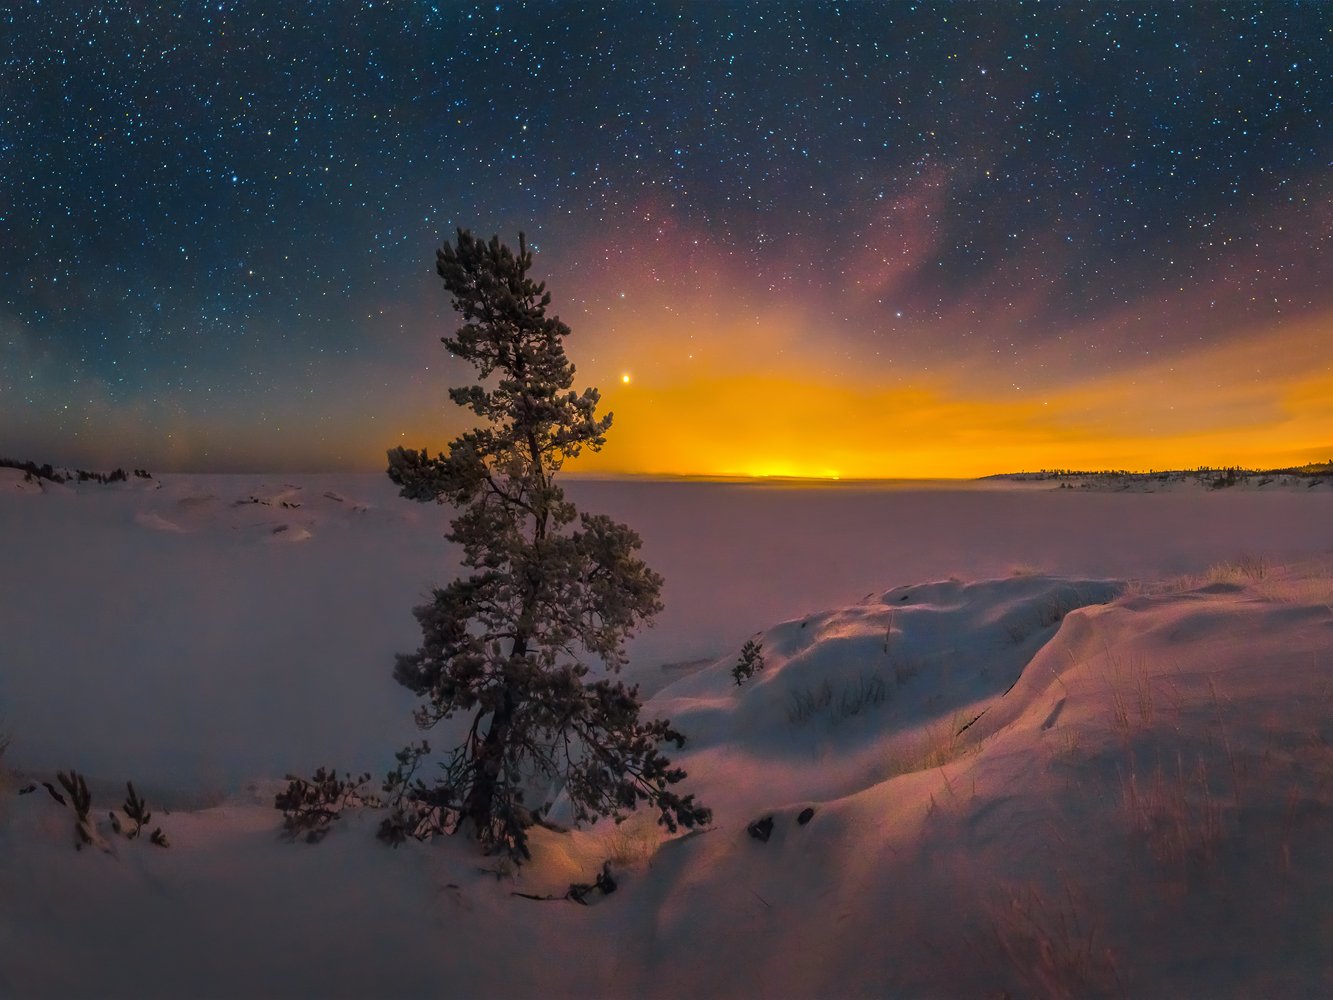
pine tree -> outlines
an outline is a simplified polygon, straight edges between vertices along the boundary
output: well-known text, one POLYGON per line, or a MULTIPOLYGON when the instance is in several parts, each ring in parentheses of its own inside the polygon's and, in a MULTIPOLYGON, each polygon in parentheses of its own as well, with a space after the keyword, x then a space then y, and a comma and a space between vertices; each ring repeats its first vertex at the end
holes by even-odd
MULTIPOLYGON (((579 823, 609 814, 619 819, 642 802, 659 809, 659 822, 671 830, 709 822, 711 811, 671 789, 685 777, 658 749, 664 742, 683 747, 684 737, 665 720, 642 720, 637 690, 618 680, 628 636, 660 610, 660 578, 636 556, 641 540, 630 528, 601 515, 578 513, 555 480, 565 461, 603 446, 612 416, 597 417, 598 391, 573 391, 574 369, 563 349, 569 327, 547 312, 551 294, 528 275, 533 258, 521 234, 517 255, 494 236, 488 244, 459 229, 456 245, 445 244, 437 256, 437 269, 464 324, 443 342, 451 354, 474 365, 481 383, 449 390, 452 401, 473 411, 484 423, 452 442, 446 455, 398 448, 389 452, 389 474, 406 498, 450 504, 457 512, 447 538, 461 547, 466 575, 435 591, 431 602, 414 610, 424 638, 417 652, 398 655, 394 678, 424 699, 415 717, 423 730, 458 714, 471 719, 465 737, 441 762, 441 776, 433 786, 392 774, 385 790, 407 800, 405 807, 442 815, 441 828, 470 829, 486 848, 527 858, 525 826, 551 802, 525 803, 533 778, 561 781, 579 823)), ((384 834, 390 841, 422 828, 417 817, 401 820, 384 834)), ((415 765, 419 752, 411 748, 400 755, 400 770, 415 765)))
POLYGON ((740 686, 756 672, 763 669, 766 664, 762 649, 762 643, 749 638, 745 643, 742 649, 740 657, 731 672, 737 686, 740 686))

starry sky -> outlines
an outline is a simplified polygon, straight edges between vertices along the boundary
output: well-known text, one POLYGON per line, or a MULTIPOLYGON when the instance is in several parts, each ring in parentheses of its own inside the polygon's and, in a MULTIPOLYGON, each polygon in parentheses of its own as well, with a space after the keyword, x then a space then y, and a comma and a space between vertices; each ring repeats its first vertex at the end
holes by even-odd
POLYGON ((582 384, 598 385, 615 419, 606 450, 573 466, 581 472, 866 477, 966 476, 1021 469, 1285 465, 1333 458, 1333 6, 1325 3, 712 3, 190 2, 29 0, 0 10, 0 456, 87 465, 189 470, 379 469, 391 445, 443 447, 469 420, 445 395, 470 375, 438 342, 457 325, 433 265, 435 249, 461 226, 534 246, 582 384))

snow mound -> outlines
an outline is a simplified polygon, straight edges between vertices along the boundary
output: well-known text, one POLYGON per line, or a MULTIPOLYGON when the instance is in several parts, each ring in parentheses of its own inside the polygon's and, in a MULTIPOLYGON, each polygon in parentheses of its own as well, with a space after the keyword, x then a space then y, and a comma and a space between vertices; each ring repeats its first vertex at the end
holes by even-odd
POLYGON ((140 511, 135 514, 135 520, 139 525, 152 530, 173 533, 186 533, 187 529, 156 512, 150 511, 140 511))
POLYGON ((29 478, 24 470, 8 467, 0 467, 0 494, 41 494, 45 493, 66 494, 72 492, 71 487, 65 484, 33 476, 29 478))
MULTIPOLYGON (((336 489, 321 489, 319 483, 273 483, 241 477, 165 477, 149 500, 153 506, 135 512, 135 522, 152 530, 261 540, 267 542, 307 541, 328 528, 342 528, 363 520, 377 509, 375 504, 354 500, 336 489)), ((400 521, 409 519, 410 511, 398 514, 400 521)))
MULTIPOLYGON (((1325 849, 1333 803, 1328 662, 1333 654, 1333 568, 1326 560, 1316 568, 1276 569, 1225 589, 1206 582, 1070 610, 1043 634, 1012 687, 973 704, 986 710, 967 729, 928 725, 912 754, 897 757, 886 739, 875 755, 852 749, 864 772, 850 781, 847 738, 811 748, 804 759, 772 737, 764 755, 730 712, 751 752, 689 743, 676 759, 689 773, 689 787, 716 810, 708 833, 662 844, 644 877, 652 886, 656 938, 641 983, 668 976, 675 991, 715 995, 976 996, 1254 995, 1323 993, 1333 971, 1319 929, 1329 925, 1333 870, 1325 849), (967 962, 940 961, 960 942, 967 962), (698 974, 671 967, 685 954, 698 974), (749 827, 767 820, 761 840, 749 827)), ((920 598, 923 623, 935 619, 937 641, 979 649, 1055 581, 1040 581, 1020 599, 1005 594, 1007 581, 896 590, 920 598)), ((768 685, 823 652, 825 668, 848 669, 838 634, 870 632, 885 622, 863 607, 804 619, 825 638, 782 646, 796 621, 763 634, 773 645, 768 685)), ((943 702, 963 703, 989 684, 963 671, 931 683, 943 702)), ((690 695, 667 691, 654 707, 674 706, 688 720, 690 695)), ((873 716, 868 712, 825 726, 831 736, 873 716)), ((724 700, 719 677, 693 697, 724 700)), ((900 715, 904 727, 938 710, 928 696, 925 711, 900 715)), ((893 701, 876 708, 887 723, 893 701)))
POLYGON ((34 477, 27 477, 23 470, 7 467, 0 467, 0 492, 15 494, 37 494, 43 492, 42 482, 34 477))
POLYGON ((971 724, 1014 685, 1039 649, 1054 636, 1061 622, 1074 609, 1115 599, 1124 585, 1107 580, 1071 580, 1033 575, 970 583, 951 581, 896 588, 850 607, 818 613, 779 624, 753 637, 762 647, 765 666, 738 686, 732 674, 739 650, 664 688, 647 706, 652 714, 668 717, 687 736, 690 752, 754 760, 746 785, 759 799, 779 789, 790 799, 829 794, 846 795, 911 768, 912 746, 941 730, 954 733, 971 724))

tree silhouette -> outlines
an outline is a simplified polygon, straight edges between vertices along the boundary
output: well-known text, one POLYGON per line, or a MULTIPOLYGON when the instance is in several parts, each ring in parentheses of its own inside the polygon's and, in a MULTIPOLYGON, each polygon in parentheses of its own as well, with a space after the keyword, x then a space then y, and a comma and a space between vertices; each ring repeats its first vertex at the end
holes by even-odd
POLYGON ((664 720, 641 720, 638 693, 615 677, 626 661, 624 643, 633 630, 660 610, 660 578, 636 556, 641 541, 635 532, 603 515, 579 514, 555 480, 565 461, 603 446, 612 416, 597 417, 598 390, 573 391, 574 368, 563 349, 570 328, 546 312, 552 296, 528 275, 533 259, 521 234, 517 255, 495 236, 487 243, 460 229, 455 243, 438 251, 438 271, 464 323, 444 346, 476 369, 480 383, 451 389, 449 398, 480 416, 482 424, 452 442, 446 455, 398 448, 389 452, 389 474, 406 498, 450 504, 457 512, 447 537, 461 547, 466 575, 433 592, 433 600, 415 610, 424 638, 417 652, 398 655, 394 678, 424 699, 415 716, 423 730, 459 713, 471 720, 461 741, 444 758, 435 784, 409 780, 427 746, 405 750, 386 787, 398 804, 381 833, 392 841, 429 827, 471 830, 486 848, 527 858, 525 828, 562 787, 578 822, 609 814, 620 818, 641 803, 653 805, 670 831, 710 821, 711 811, 671 789, 686 776, 658 750, 664 742, 682 746, 684 737, 664 720))

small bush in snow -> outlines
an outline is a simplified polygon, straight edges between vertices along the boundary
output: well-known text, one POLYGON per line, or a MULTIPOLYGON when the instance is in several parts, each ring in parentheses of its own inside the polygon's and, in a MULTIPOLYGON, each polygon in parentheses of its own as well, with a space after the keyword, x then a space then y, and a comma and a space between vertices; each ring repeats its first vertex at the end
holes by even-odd
POLYGON ((746 641, 742 649, 740 657, 731 672, 737 686, 740 686, 756 672, 763 669, 766 665, 762 650, 762 644, 752 639, 746 641))
POLYGON ((127 797, 122 807, 125 814, 135 825, 132 830, 126 828, 126 837, 132 839, 138 836, 144 827, 150 820, 152 815, 147 806, 146 801, 137 795, 132 782, 127 782, 127 797))
MULTIPOLYGON (((59 791, 49 780, 40 782, 54 801, 75 811, 76 849, 80 850, 85 846, 94 846, 109 853, 112 849, 99 831, 91 815, 91 794, 85 777, 77 771, 57 772, 57 779, 64 792, 59 791)), ((132 830, 114 811, 108 813, 111 829, 129 839, 137 838, 152 816, 144 799, 138 796, 131 782, 127 782, 128 795, 123 807, 126 818, 135 824, 132 830)), ((162 847, 170 846, 166 835, 159 827, 154 829, 149 838, 153 844, 162 847)), ((38 786, 35 782, 19 789, 19 795, 27 795, 35 791, 38 786)))
MULTIPOLYGON (((122 806, 125 817, 134 824, 132 830, 127 824, 123 824, 114 812, 108 814, 114 831, 122 834, 128 839, 134 839, 140 835, 151 819, 152 815, 145 800, 137 794, 132 782, 126 782, 127 796, 122 806)), ((161 828, 157 827, 152 832, 149 839, 154 844, 161 847, 169 846, 167 838, 161 828)))
POLYGON ((84 846, 94 844, 97 840, 90 816, 91 796, 84 776, 72 770, 68 772, 57 772, 57 779, 69 797, 68 802, 54 790, 49 783, 45 783, 51 795, 63 804, 67 804, 76 812, 76 849, 80 849, 84 846))
POLYGON ((138 796, 131 782, 127 782, 127 797, 123 805, 123 809, 127 817, 136 824, 134 828, 125 835, 132 839, 138 835, 151 818, 151 813, 147 807, 146 801, 138 796))
POLYGON ((338 779, 337 772, 320 767, 309 781, 293 775, 287 775, 288 787, 275 796, 274 807, 284 812, 283 835, 293 841, 301 837, 309 843, 320 842, 345 809, 358 806, 379 804, 378 800, 362 792, 371 777, 367 772, 354 781, 349 773, 344 780, 338 779))
POLYGON ((834 696, 832 684, 827 679, 816 686, 790 692, 788 703, 788 721, 794 724, 801 724, 825 710, 832 704, 834 696))

